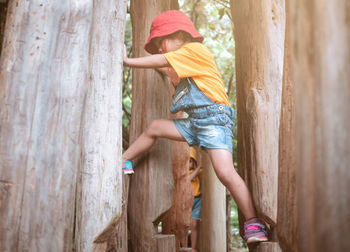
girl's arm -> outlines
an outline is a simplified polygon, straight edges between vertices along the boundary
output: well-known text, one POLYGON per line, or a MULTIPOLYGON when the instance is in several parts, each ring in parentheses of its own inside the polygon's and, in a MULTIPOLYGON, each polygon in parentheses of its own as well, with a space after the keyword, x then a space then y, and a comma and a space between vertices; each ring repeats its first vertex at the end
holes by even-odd
POLYGON ((170 65, 164 56, 160 54, 157 54, 144 57, 134 58, 129 58, 127 57, 126 48, 124 44, 124 57, 123 62, 125 66, 133 67, 138 68, 154 68, 169 67, 170 65))

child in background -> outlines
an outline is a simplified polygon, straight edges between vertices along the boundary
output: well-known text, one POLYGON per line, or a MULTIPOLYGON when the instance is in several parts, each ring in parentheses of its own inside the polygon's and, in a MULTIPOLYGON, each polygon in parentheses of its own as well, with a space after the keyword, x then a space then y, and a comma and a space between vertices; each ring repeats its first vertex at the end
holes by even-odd
POLYGON ((209 156, 217 176, 231 193, 238 207, 246 219, 244 239, 248 243, 266 241, 267 235, 265 223, 256 216, 250 193, 245 183, 234 169, 232 157, 232 148, 233 128, 235 117, 235 112, 230 106, 221 77, 217 69, 215 60, 207 47, 202 44, 203 36, 197 32, 189 18, 182 11, 172 10, 163 13, 156 17, 151 26, 150 35, 144 49, 152 55, 138 58, 128 58, 124 47, 124 65, 139 68, 164 68, 175 72, 177 76, 181 81, 177 86, 170 109, 172 113, 184 111, 188 114, 188 118, 170 120, 162 119, 152 121, 148 127, 124 153, 122 157, 124 173, 133 173, 131 160, 148 151, 153 145, 157 138, 166 138, 178 141, 186 141, 191 146, 197 145, 207 152, 209 156))
POLYGON ((194 198, 192 206, 192 215, 191 228, 190 226, 191 232, 191 242, 192 252, 198 252, 197 247, 198 236, 199 230, 199 226, 201 219, 201 207, 202 203, 201 190, 201 186, 200 175, 202 171, 197 162, 197 156, 196 151, 192 146, 190 149, 190 157, 188 165, 189 165, 189 177, 188 177, 191 182, 192 188, 193 188, 194 198))

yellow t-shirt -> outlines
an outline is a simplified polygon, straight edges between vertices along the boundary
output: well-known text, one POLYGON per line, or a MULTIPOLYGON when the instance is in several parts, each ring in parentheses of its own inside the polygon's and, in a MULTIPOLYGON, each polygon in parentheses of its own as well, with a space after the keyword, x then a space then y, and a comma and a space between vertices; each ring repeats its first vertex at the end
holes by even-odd
POLYGON ((197 42, 192 42, 186 44, 178 50, 170 52, 163 54, 173 69, 178 74, 179 78, 191 77, 197 85, 199 89, 203 92, 215 103, 220 103, 229 106, 229 101, 225 91, 223 82, 220 73, 218 72, 215 60, 208 48, 201 43, 197 42))
MULTIPOLYGON (((194 180, 191 181, 192 189, 193 187, 194 197, 200 196, 199 195, 201 194, 200 189, 200 178, 201 170, 198 175, 198 176, 195 177, 194 180)), ((191 170, 189 172, 191 173, 195 170, 191 170)))

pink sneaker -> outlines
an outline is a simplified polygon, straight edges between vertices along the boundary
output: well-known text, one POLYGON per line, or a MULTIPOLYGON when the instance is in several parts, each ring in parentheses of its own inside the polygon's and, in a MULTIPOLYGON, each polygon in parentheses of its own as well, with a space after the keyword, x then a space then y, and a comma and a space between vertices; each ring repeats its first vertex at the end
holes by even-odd
POLYGON ((244 227, 244 240, 245 240, 247 244, 257 242, 267 241, 268 240, 267 235, 268 237, 268 234, 265 222, 259 218, 253 218, 245 222, 244 227))

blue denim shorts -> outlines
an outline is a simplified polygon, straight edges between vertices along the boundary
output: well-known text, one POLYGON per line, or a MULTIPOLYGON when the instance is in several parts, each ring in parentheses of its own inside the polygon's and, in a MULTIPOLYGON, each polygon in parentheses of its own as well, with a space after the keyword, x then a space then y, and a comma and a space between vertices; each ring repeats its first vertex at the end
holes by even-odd
POLYGON ((232 145, 235 114, 235 110, 228 106, 220 104, 214 104, 208 106, 190 109, 185 111, 189 116, 188 118, 174 119, 175 126, 190 146, 197 145, 204 150, 209 149, 224 149, 230 151, 232 154, 232 145))
POLYGON ((201 220, 201 207, 202 197, 200 196, 196 197, 195 197, 193 201, 192 208, 192 218, 195 219, 201 220))
POLYGON ((195 145, 200 146, 203 150, 210 149, 226 149, 232 153, 232 146, 233 132, 235 117, 235 111, 231 107, 221 104, 216 104, 198 88, 195 82, 190 78, 186 78, 177 86, 170 109, 173 114, 179 111, 185 111, 189 116, 188 118, 180 119, 174 119, 175 126, 190 146, 195 145))

